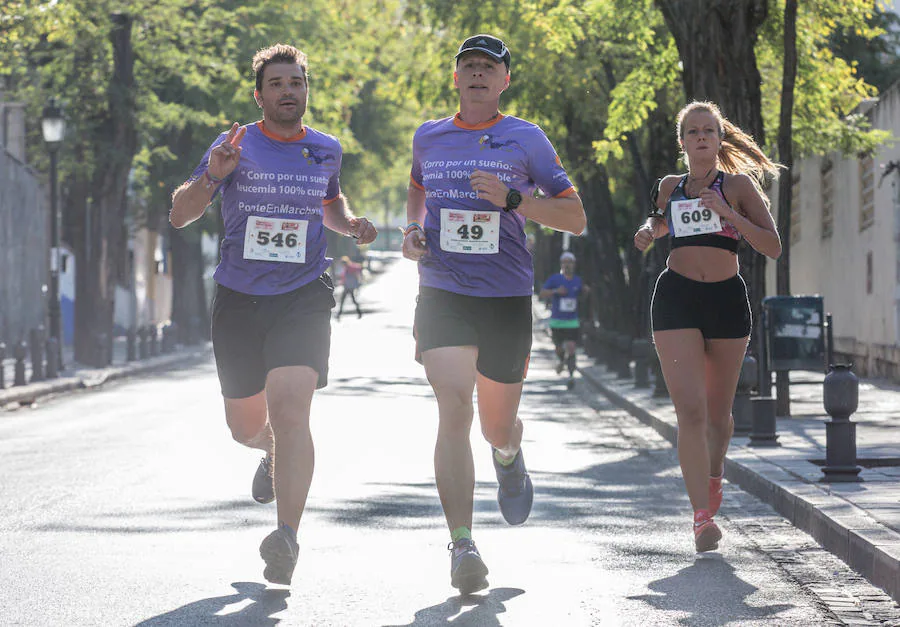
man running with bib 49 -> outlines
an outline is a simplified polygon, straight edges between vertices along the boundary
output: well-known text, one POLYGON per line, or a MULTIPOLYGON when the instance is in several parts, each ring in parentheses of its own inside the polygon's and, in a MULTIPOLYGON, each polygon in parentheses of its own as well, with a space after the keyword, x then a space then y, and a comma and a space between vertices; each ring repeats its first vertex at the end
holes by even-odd
POLYGON ((252 61, 257 83, 254 96, 263 113, 263 121, 239 127, 237 123, 216 139, 189 180, 174 192, 170 222, 179 229, 199 218, 215 194, 221 192, 225 234, 215 275, 216 290, 212 311, 212 338, 227 422, 236 441, 267 453, 253 482, 254 499, 268 503, 277 496, 278 528, 264 539, 260 547, 267 581, 289 585, 298 557, 297 531, 312 479, 315 454, 309 424, 312 394, 327 383, 333 286, 327 268, 325 227, 356 238, 361 245, 375 240, 376 232, 369 220, 350 215, 338 183, 343 152, 337 139, 301 124, 308 100, 307 56, 292 46, 276 45, 258 52, 252 61))
POLYGON ((454 117, 426 122, 415 132, 403 256, 419 262, 420 287, 415 316, 416 347, 438 402, 439 422, 434 461, 437 487, 451 536, 451 584, 464 595, 487 587, 487 570, 472 540, 474 468, 470 437, 473 414, 473 392, 476 388, 482 433, 490 444, 499 486, 499 507, 508 524, 524 524, 532 507, 533 489, 520 448, 524 428, 517 413, 531 346, 533 268, 524 230, 526 219, 579 235, 586 227, 583 206, 547 137, 537 125, 499 113, 499 96, 509 85, 510 54, 503 42, 489 35, 477 35, 464 41, 456 56, 455 86, 460 94, 460 110, 454 117), (539 199, 533 196, 537 187, 548 197, 539 199))

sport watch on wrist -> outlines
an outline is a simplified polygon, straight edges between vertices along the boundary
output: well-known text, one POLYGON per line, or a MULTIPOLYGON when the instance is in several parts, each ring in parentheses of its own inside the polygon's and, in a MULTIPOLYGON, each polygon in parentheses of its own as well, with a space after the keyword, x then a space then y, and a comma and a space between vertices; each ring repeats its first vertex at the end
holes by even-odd
POLYGON ((518 208, 522 201, 522 194, 517 190, 513 188, 510 188, 507 194, 506 199, 506 206, 504 207, 504 211, 512 211, 518 208))

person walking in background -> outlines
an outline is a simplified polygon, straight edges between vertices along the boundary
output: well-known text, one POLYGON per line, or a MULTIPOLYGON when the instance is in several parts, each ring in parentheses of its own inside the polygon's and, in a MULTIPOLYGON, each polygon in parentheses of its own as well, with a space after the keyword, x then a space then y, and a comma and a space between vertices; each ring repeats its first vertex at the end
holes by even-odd
POLYGON ((236 123, 214 141, 189 179, 174 192, 170 223, 180 229, 201 217, 215 194, 221 193, 225 234, 215 275, 216 289, 212 310, 212 341, 228 427, 236 441, 266 453, 253 482, 253 498, 264 503, 277 498, 277 528, 263 540, 259 551, 265 563, 264 578, 273 583, 290 584, 298 556, 297 532, 313 476, 314 450, 309 422, 313 392, 327 383, 333 286, 327 272, 325 228, 356 238, 358 245, 373 241, 378 233, 368 219, 354 217, 347 208, 339 185, 342 151, 338 139, 302 125, 308 99, 307 55, 293 47, 280 44, 258 51, 251 62, 256 76, 255 100, 264 115, 261 121, 241 127, 236 123))
POLYGON ((358 318, 362 318, 362 312, 358 303, 356 295, 356 290, 360 287, 363 268, 362 264, 353 261, 346 255, 341 258, 342 265, 341 272, 341 281, 343 289, 338 312, 336 317, 338 321, 343 313, 345 300, 349 295, 356 309, 358 318))
POLYGON ((581 295, 588 293, 588 288, 584 286, 581 277, 575 274, 576 256, 569 251, 564 251, 560 257, 560 272, 549 277, 538 294, 541 299, 551 299, 551 314, 549 325, 558 361, 555 369, 558 375, 567 367, 569 376, 566 387, 571 390, 574 386, 574 372, 576 368, 576 348, 579 335, 580 325, 578 308, 581 295))
POLYGON ((474 464, 469 438, 473 419, 473 393, 476 387, 482 434, 489 443, 497 479, 500 512, 510 525, 524 524, 532 509, 533 489, 521 448, 523 425, 517 415, 532 339, 533 266, 524 231, 526 218, 552 228, 579 234, 585 229, 583 205, 545 133, 535 124, 499 113, 500 95, 510 84, 510 54, 504 42, 490 35, 476 35, 464 41, 457 52, 454 84, 459 93, 459 111, 455 116, 423 123, 414 134, 411 176, 407 204, 408 225, 404 231, 403 256, 418 262, 420 284, 414 327, 417 351, 437 400, 439 419, 434 461, 437 487, 451 537, 451 584, 464 595, 487 587, 487 569, 472 539, 474 464), (539 187, 547 198, 533 197, 539 187))
POLYGON ((717 549, 721 533, 713 518, 721 505, 724 460, 734 427, 731 412, 739 374, 751 330, 751 312, 745 283, 739 273, 737 250, 742 239, 755 250, 775 260, 781 253, 781 241, 761 187, 764 176, 777 174, 778 166, 767 158, 751 137, 727 120, 713 102, 691 102, 677 114, 677 136, 689 173, 664 177, 660 182, 654 210, 634 236, 635 247, 644 252, 654 239, 670 235, 672 249, 665 268, 657 280, 651 304, 653 338, 678 421, 677 451, 684 480, 693 511, 695 549, 700 552, 717 549))

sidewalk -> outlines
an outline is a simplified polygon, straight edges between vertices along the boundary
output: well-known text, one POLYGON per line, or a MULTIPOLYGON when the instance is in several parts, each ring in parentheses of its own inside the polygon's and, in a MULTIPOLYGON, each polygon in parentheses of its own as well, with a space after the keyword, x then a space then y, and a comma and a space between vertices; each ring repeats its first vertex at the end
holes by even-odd
MULTIPOLYGON (((825 460, 826 421, 830 420, 823 407, 822 395, 824 374, 812 372, 791 372, 791 418, 778 418, 779 447, 749 447, 749 437, 734 436, 726 461, 726 479, 769 504, 795 526, 809 533, 821 544, 874 584, 884 589, 895 601, 900 601, 900 386, 860 379, 859 409, 851 418, 857 425, 857 457, 862 467, 860 483, 823 483, 820 466, 810 460, 825 460)), ((678 423, 670 399, 652 398, 652 388, 636 389, 631 379, 619 379, 603 365, 587 365, 590 359, 580 354, 582 376, 613 401, 655 429, 675 446, 678 423)))
MULTIPOLYGON (((40 381, 20 386, 12 386, 13 360, 6 360, 0 367, 5 368, 7 388, 0 390, 0 411, 15 404, 24 405, 31 404, 41 397, 80 389, 97 387, 109 381, 192 361, 211 358, 211 344, 203 343, 190 346, 179 346, 172 352, 153 357, 127 362, 124 338, 118 338, 113 347, 113 363, 103 368, 91 368, 75 363, 69 346, 63 356, 65 367, 58 378, 40 381)), ((26 370, 26 380, 30 381, 31 369, 28 363, 26 370)))

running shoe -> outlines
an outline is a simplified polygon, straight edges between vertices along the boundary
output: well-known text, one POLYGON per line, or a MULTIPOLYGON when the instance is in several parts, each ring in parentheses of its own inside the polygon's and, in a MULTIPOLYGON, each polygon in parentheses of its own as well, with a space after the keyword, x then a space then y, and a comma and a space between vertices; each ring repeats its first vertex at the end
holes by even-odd
POLYGON ((707 510, 699 510, 694 513, 694 527, 695 547, 697 552, 705 552, 714 550, 718 548, 718 543, 723 535, 707 510))
POLYGON ((275 499, 274 480, 274 459, 272 454, 268 453, 262 458, 254 477, 252 485, 252 497, 258 502, 264 504, 270 503, 275 499))
POLYGON ((561 374, 565 367, 564 361, 560 358, 556 365, 555 370, 557 374, 561 374))
POLYGON ((499 485, 498 490, 498 504, 504 519, 511 525, 520 525, 526 521, 532 508, 534 492, 532 482, 525 466, 522 450, 518 451, 513 463, 505 466, 498 463, 493 447, 491 456, 495 469, 499 485))
POLYGON ((448 546, 451 556, 451 585, 459 590, 462 595, 466 595, 488 587, 488 582, 486 578, 488 571, 473 541, 468 538, 462 538, 455 542, 451 542, 448 546))
POLYGON ((723 498, 722 476, 716 477, 709 476, 709 506, 708 510, 710 516, 715 516, 721 505, 723 498))
POLYGON ((260 555, 266 564, 263 574, 265 579, 272 583, 290 585, 292 577, 298 558, 299 548, 298 544, 291 536, 287 529, 280 527, 265 538, 260 545, 260 555))
POLYGON ((575 381, 574 377, 571 377, 567 380, 566 387, 568 390, 572 390, 575 386, 575 381))

